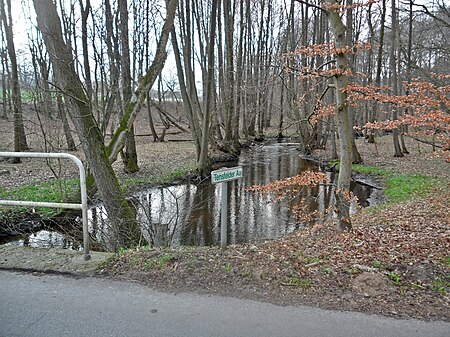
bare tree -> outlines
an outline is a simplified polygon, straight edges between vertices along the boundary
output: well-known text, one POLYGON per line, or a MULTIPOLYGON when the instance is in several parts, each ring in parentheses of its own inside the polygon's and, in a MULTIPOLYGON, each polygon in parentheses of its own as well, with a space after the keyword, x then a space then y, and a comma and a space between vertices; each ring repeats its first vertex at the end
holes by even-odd
POLYGON ((145 75, 141 77, 139 83, 125 109, 124 114, 107 147, 111 162, 114 162, 117 158, 118 153, 122 150, 125 145, 126 134, 130 129, 147 96, 147 94, 153 85, 163 68, 167 57, 166 46, 170 35, 173 28, 176 11, 178 4, 178 0, 171 0, 166 2, 166 18, 162 28, 153 60, 145 75))
MULTIPOLYGON (((109 160, 106 149, 103 144, 101 131, 98 127, 91 110, 88 98, 81 82, 75 71, 71 49, 63 40, 60 20, 55 6, 51 0, 33 0, 37 16, 38 28, 41 32, 56 74, 60 80, 61 88, 66 96, 70 101, 74 108, 69 110, 72 119, 80 139, 82 139, 81 145, 94 176, 98 189, 103 200, 113 227, 116 233, 116 238, 120 238, 119 231, 135 222, 133 213, 125 199, 109 160)), ((124 246, 124 242, 117 242, 117 247, 124 246)))
MULTIPOLYGON (((28 149, 27 141, 23 122, 22 105, 20 85, 17 60, 15 46, 13 36, 13 27, 11 9, 11 0, 6 0, 6 7, 5 4, 5 0, 0 0, 0 18, 3 24, 4 32, 6 36, 7 47, 10 61, 12 80, 12 99, 14 115, 14 149, 17 153, 28 149)), ((13 158, 14 162, 20 162, 20 158, 13 158)))

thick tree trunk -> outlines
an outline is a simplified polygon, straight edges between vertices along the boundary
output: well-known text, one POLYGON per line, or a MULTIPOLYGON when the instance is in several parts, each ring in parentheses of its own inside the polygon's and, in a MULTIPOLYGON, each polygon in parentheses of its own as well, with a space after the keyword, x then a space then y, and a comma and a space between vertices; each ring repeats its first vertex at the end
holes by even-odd
POLYGON ((125 245, 121 231, 135 223, 134 215, 126 200, 110 163, 108 155, 103 143, 103 138, 100 130, 97 125, 91 110, 88 98, 81 82, 75 71, 72 53, 70 48, 63 40, 59 16, 52 0, 33 0, 37 16, 38 28, 41 32, 56 75, 59 79, 62 89, 67 96, 68 100, 75 108, 69 110, 72 121, 78 133, 84 153, 92 171, 101 197, 105 205, 114 232, 113 236, 116 240, 114 244, 115 249, 125 245))

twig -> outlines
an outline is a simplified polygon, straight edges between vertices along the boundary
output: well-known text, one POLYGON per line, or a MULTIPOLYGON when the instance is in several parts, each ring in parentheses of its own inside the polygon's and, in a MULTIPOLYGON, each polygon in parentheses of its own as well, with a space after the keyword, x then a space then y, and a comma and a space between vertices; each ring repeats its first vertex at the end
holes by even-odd
POLYGON ((321 260, 316 262, 315 262, 307 264, 306 266, 305 264, 305 268, 307 268, 315 266, 320 264, 324 261, 321 260))
POLYGON ((354 268, 358 269, 362 271, 371 272, 375 272, 379 270, 376 268, 366 266, 364 265, 356 264, 355 263, 354 268))

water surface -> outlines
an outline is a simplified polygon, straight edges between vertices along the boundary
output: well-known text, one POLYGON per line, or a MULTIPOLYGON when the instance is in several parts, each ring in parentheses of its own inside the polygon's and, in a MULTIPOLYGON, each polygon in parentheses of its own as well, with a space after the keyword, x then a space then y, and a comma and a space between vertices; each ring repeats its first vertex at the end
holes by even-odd
MULTIPOLYGON (((294 144, 272 144, 243 150, 239 160, 234 163, 227 163, 228 167, 243 166, 243 178, 228 183, 228 243, 258 242, 281 237, 308 223, 298 221, 293 215, 291 208, 299 203, 299 197, 275 202, 272 195, 248 191, 249 186, 266 184, 274 180, 294 176, 306 170, 318 170, 317 166, 309 161, 302 159, 294 144)), ((166 187, 155 187, 137 193, 132 200, 139 225, 132 238, 141 244, 164 245, 180 245, 199 246, 220 244, 220 234, 221 184, 213 184, 208 180, 200 184, 191 184, 187 183, 166 187)), ((316 212, 315 219, 322 219, 329 206, 333 191, 334 174, 327 173, 330 181, 317 187, 305 189, 301 194, 310 212, 316 212)), ((61 233, 43 230, 10 244, 77 249, 80 244, 61 233)), ((113 249, 111 242, 112 233, 104 206, 91 207, 88 213, 91 235, 107 249, 113 249)), ((359 199, 359 204, 364 207, 371 204, 372 188, 359 184, 352 184, 351 189, 359 199)))

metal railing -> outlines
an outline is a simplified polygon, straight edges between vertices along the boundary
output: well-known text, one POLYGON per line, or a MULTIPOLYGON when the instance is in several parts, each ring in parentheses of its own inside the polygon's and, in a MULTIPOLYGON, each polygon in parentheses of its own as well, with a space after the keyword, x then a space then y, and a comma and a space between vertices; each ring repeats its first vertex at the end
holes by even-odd
POLYGON ((36 202, 30 201, 4 200, 0 200, 0 205, 7 206, 41 207, 59 208, 66 209, 82 209, 83 240, 83 244, 84 258, 86 261, 90 259, 89 244, 88 219, 87 218, 87 202, 86 179, 85 169, 80 159, 71 154, 63 153, 49 153, 27 152, 0 152, 0 157, 17 158, 56 158, 72 160, 79 167, 81 198, 81 204, 71 203, 36 202))

